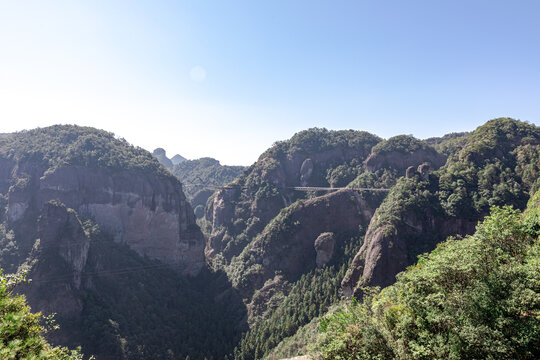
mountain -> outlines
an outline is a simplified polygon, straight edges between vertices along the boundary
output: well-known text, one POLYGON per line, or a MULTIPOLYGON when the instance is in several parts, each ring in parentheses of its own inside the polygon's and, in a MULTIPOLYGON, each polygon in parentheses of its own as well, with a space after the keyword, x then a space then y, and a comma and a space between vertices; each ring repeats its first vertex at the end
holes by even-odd
MULTIPOLYGON (((101 229, 110 233, 117 242, 126 244, 140 255, 159 260, 178 267, 181 272, 196 275, 204 265, 204 239, 195 222, 192 210, 183 193, 180 182, 157 163, 146 151, 132 147, 108 133, 88 128, 64 126, 55 126, 11 135, 0 140, 0 172, 1 176, 0 191, 7 206, 4 216, 6 225, 11 228, 30 223, 35 224, 42 208, 49 200, 58 200, 85 217, 93 219, 101 229)), ((20 248, 19 257, 24 258, 32 246, 29 242, 20 248)), ((24 241, 32 233, 29 226, 22 230, 24 241)))
POLYGON ((445 359, 508 359, 534 359, 540 357, 540 323, 538 315, 540 311, 540 209, 539 205, 540 191, 537 191, 524 213, 509 207, 492 208, 491 214, 478 224, 474 235, 463 238, 449 238, 429 254, 422 255, 416 264, 400 274, 395 283, 382 290, 371 290, 363 295, 363 302, 354 301, 326 316, 320 322, 320 334, 314 351, 318 359, 424 359, 428 358, 445 359))
POLYGON ((51 343, 70 346, 81 345, 83 353, 96 355, 98 360, 109 359, 277 359, 304 354, 310 347, 326 358, 348 357, 415 358, 439 348, 443 357, 463 358, 467 348, 478 358, 490 357, 473 349, 492 349, 491 358, 534 358, 535 334, 535 284, 523 280, 536 277, 537 251, 515 252, 529 247, 537 227, 531 197, 540 187, 540 130, 537 126, 503 117, 488 122, 473 131, 422 140, 406 134, 383 139, 363 131, 310 128, 272 146, 248 169, 227 167, 209 157, 172 166, 173 175, 149 153, 98 129, 59 125, 0 137, 0 265, 9 272, 26 271, 33 282, 19 287, 33 309, 56 314, 61 330, 45 334, 51 343), (490 265, 497 277, 473 278, 479 273, 481 243, 495 244, 490 265), (457 307, 446 307, 449 299, 470 299, 475 293, 481 294, 465 314, 475 321, 455 324, 457 307), (467 292, 447 293, 436 287, 471 278, 467 292), (471 340, 483 338, 476 329, 499 329, 485 332, 503 351, 471 340), (506 324, 515 325, 524 346, 510 342, 506 324), (514 245, 507 242, 504 228, 513 229, 520 228, 514 245), (198 194, 185 195, 188 185, 205 184, 198 194), (418 345, 413 355, 398 345, 404 341, 418 345), (359 298, 359 304, 343 302, 352 294, 359 298), (491 208, 510 205, 517 210, 491 208), (516 356, 508 355, 511 347, 517 349, 516 356), (500 233, 495 243, 486 239, 500 233), (197 219, 188 201, 196 205, 197 219), (462 269, 460 259, 471 261, 462 269), (445 331, 460 327, 460 334, 445 331), (357 353, 357 341, 365 341, 357 353), (464 277, 463 270, 476 269, 464 277), (338 310, 345 305, 351 312, 338 310), (500 267, 508 260, 511 267, 500 267), (443 243, 450 235, 456 239, 443 243))
POLYGON ((171 163, 172 161, 173 166, 176 165, 181 164, 179 163, 183 162, 188 160, 182 156, 178 154, 175 154, 171 159, 171 163))
POLYGON ((250 331, 242 340, 235 354, 236 359, 259 358, 266 354, 284 338, 293 335, 298 328, 317 316, 324 314, 327 308, 340 298, 340 284, 349 263, 361 244, 361 240, 376 210, 386 195, 387 190, 412 166, 436 169, 445 163, 446 157, 425 142, 409 136, 401 136, 383 140, 374 135, 359 131, 329 131, 325 129, 311 129, 294 135, 290 140, 277 143, 260 157, 258 161, 226 188, 215 193, 208 202, 206 216, 209 235, 206 254, 214 269, 224 269, 247 306, 250 331), (324 191, 298 191, 294 187, 346 187, 328 194, 324 191), (382 191, 359 191, 355 188, 377 188, 382 191))
POLYGON ((187 160, 173 166, 171 172, 182 182, 187 197, 190 201, 193 208, 197 210, 195 212, 200 218, 204 213, 206 203, 209 197, 219 188, 231 182, 245 170, 244 166, 233 166, 221 165, 219 161, 212 158, 207 157, 194 160, 187 160))
MULTIPOLYGON (((417 256, 434 248, 449 235, 463 236, 474 232, 477 222, 489 213, 491 206, 511 205, 522 210, 530 195, 539 188, 540 151, 538 127, 510 119, 502 118, 490 121, 472 133, 447 136, 433 146, 451 144, 441 149, 450 149, 448 162, 439 169, 432 172, 424 163, 417 168, 412 165, 406 169, 405 177, 388 181, 389 175, 368 171, 361 174, 350 184, 392 187, 389 194, 377 209, 363 235, 361 230, 357 247, 362 245, 355 256, 349 258, 346 274, 341 283, 341 293, 346 297, 354 293, 370 307, 373 286, 386 287, 394 283, 397 274, 416 262, 417 256)), ((391 352, 382 352, 385 348, 381 346, 375 354, 370 347, 402 341, 399 334, 393 334, 394 338, 377 335, 376 331, 388 334, 388 329, 377 330, 368 325, 376 321, 392 324, 402 306, 396 298, 378 300, 379 308, 354 307, 350 314, 339 312, 329 320, 316 318, 323 315, 320 307, 314 312, 296 311, 297 307, 311 307, 322 304, 328 307, 317 295, 324 277, 320 274, 308 278, 310 286, 295 294, 290 293, 268 319, 254 326, 251 334, 244 337, 237 355, 238 359, 262 358, 277 359, 304 353, 311 347, 318 328, 327 329, 320 339, 314 355, 318 358, 392 358, 403 349, 394 347, 391 352), (363 314, 380 314, 386 307, 386 302, 396 304, 395 313, 389 311, 384 319, 377 320, 370 318, 360 324, 363 314), (278 345, 271 337, 283 338, 278 345), (294 301, 289 305, 285 305, 292 294, 294 301), (270 321, 283 322, 277 326, 270 325, 270 321), (299 331, 289 331, 295 323, 299 331), (294 320, 303 316, 303 321, 294 320)), ((505 354, 493 358, 505 358, 514 351, 520 351, 524 354, 540 350, 540 344, 524 334, 522 346, 506 342, 505 354)), ((534 320, 525 320, 519 325, 526 334, 535 333, 534 320)), ((409 282, 409 289, 421 289, 422 279, 409 282)), ((413 301, 429 303, 429 294, 422 293, 413 301)), ((476 326, 488 320, 485 312, 477 315, 476 326)), ((488 295, 475 288, 470 293, 478 293, 481 301, 488 295)), ((538 261, 538 254, 531 251, 531 265, 538 261)), ((430 321, 424 313, 415 321, 430 321)), ((499 288, 498 277, 493 277, 493 286, 499 288)), ((438 284, 443 280, 430 280, 425 283, 438 284)), ((443 349, 444 339, 439 343, 435 349, 443 349)), ((491 313, 496 313, 501 308, 494 305, 491 313)), ((417 358, 419 353, 399 358, 417 358)), ((448 315, 452 318, 456 312, 450 308, 448 315)), ((467 353, 463 352, 455 358, 464 358, 467 353)), ((330 207, 327 217, 332 218, 333 212, 330 207)), ((529 285, 522 276, 520 284, 529 285)), ((431 328, 424 331, 436 333, 435 329, 431 328)), ((407 320, 404 312, 401 322, 407 320)), ((445 274, 444 270, 433 274, 445 274)), ((515 341, 522 343, 518 336, 515 341)), ((318 222, 311 218, 310 223, 318 222)), ((304 274, 299 281, 306 279, 304 274)), ((538 293, 540 289, 532 288, 538 293)), ((463 257, 463 253, 455 252, 463 257)))
POLYGON ((165 167, 170 170, 173 166, 178 164, 187 160, 183 157, 181 155, 177 154, 170 159, 167 157, 166 152, 163 148, 156 148, 153 152, 152 154, 159 162, 161 164, 165 167))
POLYGON ((18 288, 35 311, 41 310, 46 314, 56 313, 61 329, 46 335, 55 344, 82 345, 84 353, 96 355, 97 359, 135 359, 175 357, 196 356, 218 357, 232 350, 230 346, 243 316, 243 306, 227 293, 227 279, 206 271, 204 253, 205 241, 183 192, 181 183, 146 151, 132 146, 104 131, 79 126, 54 126, 7 135, 0 139, 0 200, 2 204, 0 216, 0 265, 9 272, 25 271, 33 281, 18 288), (218 303, 213 300, 218 295, 232 300, 218 303))
POLYGON ((343 282, 343 289, 346 296, 359 293, 364 286, 387 286, 394 282, 396 274, 415 261, 419 254, 433 249, 437 243, 449 236, 457 234, 464 235, 473 233, 477 222, 487 215, 491 206, 513 205, 516 209, 524 209, 530 194, 540 187, 538 176, 540 168, 540 129, 536 126, 504 118, 493 120, 478 128, 469 136, 461 149, 452 155, 441 169, 426 176, 417 173, 408 178, 400 179, 378 209, 369 226, 362 248, 356 256, 343 282))
POLYGON ((162 148, 156 148, 153 152, 152 154, 159 162, 161 164, 166 168, 168 169, 172 168, 173 164, 171 160, 166 156, 166 151, 162 148))

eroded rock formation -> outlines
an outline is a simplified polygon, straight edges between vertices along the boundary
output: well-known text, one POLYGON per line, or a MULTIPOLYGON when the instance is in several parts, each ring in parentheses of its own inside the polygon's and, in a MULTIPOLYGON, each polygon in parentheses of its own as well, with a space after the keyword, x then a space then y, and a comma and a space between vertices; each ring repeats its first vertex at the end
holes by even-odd
POLYGON ((27 184, 22 188, 12 187, 8 194, 8 204, 7 217, 11 223, 23 218, 29 210, 40 209, 49 201, 57 199, 83 216, 93 218, 102 230, 112 234, 117 242, 124 243, 140 254, 176 266, 182 273, 196 275, 204 265, 204 239, 195 221, 193 212, 182 191, 180 183, 173 178, 165 178, 150 174, 141 175, 127 170, 114 170, 103 168, 93 169, 80 166, 65 166, 46 172, 38 167, 26 164, 18 166, 15 176, 27 178, 27 184))

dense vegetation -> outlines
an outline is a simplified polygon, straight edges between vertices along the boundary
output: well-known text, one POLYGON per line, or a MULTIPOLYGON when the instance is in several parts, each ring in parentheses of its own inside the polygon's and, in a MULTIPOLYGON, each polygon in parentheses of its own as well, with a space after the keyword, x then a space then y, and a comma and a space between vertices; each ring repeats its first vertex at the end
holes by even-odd
POLYGON ((53 346, 46 341, 43 334, 55 328, 52 317, 45 318, 39 313, 32 313, 23 296, 14 293, 15 287, 23 281, 23 277, 11 275, 4 275, 0 269, 0 358, 4 360, 27 359, 76 360, 81 360, 82 356, 78 351, 74 351, 63 347, 53 346), (47 319, 48 327, 41 325, 47 319))
POLYGON ((126 169, 170 177, 170 175, 149 152, 141 148, 131 146, 123 139, 116 138, 112 133, 92 128, 72 125, 56 125, 54 126, 9 134, 4 137, 0 137, 0 156, 18 162, 30 161, 39 163, 47 169, 68 165, 77 165, 91 167, 105 167, 113 169, 126 169))
POLYGON ((373 155, 378 155, 392 153, 396 152, 405 154, 415 152, 420 150, 427 151, 435 152, 435 149, 430 146, 425 142, 408 135, 400 135, 389 138, 388 140, 379 143, 372 148, 371 151, 373 155))
POLYGON ((321 335, 316 346, 317 358, 324 359, 506 359, 512 358, 537 359, 540 355, 540 191, 530 202, 529 209, 524 215, 509 207, 493 208, 490 216, 479 225, 475 234, 464 238, 451 238, 441 244, 431 253, 419 257, 418 263, 399 275, 396 283, 383 290, 366 290, 362 303, 353 300, 346 307, 323 319, 320 325, 321 335))
POLYGON ((336 148, 349 148, 362 149, 369 153, 374 145, 383 140, 378 137, 365 131, 347 130, 334 131, 323 128, 313 128, 297 133, 287 141, 281 141, 275 142, 273 146, 262 154, 258 160, 269 157, 281 159, 288 154, 299 153, 310 154, 327 151, 336 148))
POLYGON ((450 156, 454 154, 462 148, 465 144, 470 133, 468 132, 459 132, 457 133, 453 133, 447 134, 441 137, 435 137, 429 138, 425 140, 427 144, 432 145, 436 150, 445 155, 450 156))
MULTIPOLYGON (((311 270, 303 275, 295 282, 281 287, 280 291, 275 292, 271 298, 260 300, 266 302, 266 311, 258 318, 252 320, 253 325, 240 342, 234 353, 234 359, 240 360, 259 359, 265 356, 284 339, 295 334, 300 327, 307 324, 313 319, 326 313, 329 307, 340 300, 340 282, 352 257, 359 247, 360 243, 359 238, 351 238, 343 242, 344 246, 338 250, 337 257, 324 267, 311 270)), ((258 296, 258 292, 254 296, 255 300, 258 296)), ((283 281, 282 277, 277 281, 283 281)))
MULTIPOLYGON (((183 161, 172 167, 171 171, 183 184, 184 191, 188 199, 193 199, 196 193, 204 189, 208 189, 214 191, 218 188, 231 182, 244 171, 244 166, 233 166, 221 165, 219 161, 212 158, 206 157, 200 159, 183 161)), ((194 204, 194 206, 201 204, 194 204)))
POLYGON ((442 205, 448 214, 473 217, 488 213, 490 206, 512 205, 517 208, 523 209, 530 194, 534 192, 540 185, 538 174, 540 170, 540 129, 532 125, 510 119, 503 118, 493 120, 480 127, 469 136, 463 149, 453 155, 440 173, 439 182, 439 197, 442 205))
POLYGON ((193 279, 181 277, 173 269, 158 262, 142 258, 127 247, 116 244, 99 232, 92 235, 93 245, 90 249, 88 269, 102 268, 98 271, 88 270, 87 281, 92 283, 92 287, 87 287, 81 294, 84 304, 79 327, 84 330, 79 340, 85 351, 94 354, 100 358, 153 359, 184 359, 188 356, 192 359, 221 359, 224 354, 231 353, 239 335, 238 330, 245 314, 244 306, 241 302, 229 297, 218 303, 214 302, 214 298, 231 286, 220 272, 215 274, 204 273, 193 279))

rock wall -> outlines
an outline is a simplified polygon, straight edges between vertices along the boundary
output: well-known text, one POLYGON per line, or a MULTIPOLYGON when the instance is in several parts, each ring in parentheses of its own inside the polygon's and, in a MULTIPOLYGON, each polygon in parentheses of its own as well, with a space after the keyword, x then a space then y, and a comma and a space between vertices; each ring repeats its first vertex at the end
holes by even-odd
POLYGON ((245 259, 254 258, 256 263, 262 266, 263 272, 258 274, 251 279, 253 290, 261 287, 265 281, 274 277, 276 271, 283 274, 287 280, 292 281, 309 269, 317 266, 321 267, 332 259, 335 249, 341 244, 337 243, 346 237, 354 236, 359 230, 359 226, 367 226, 380 201, 369 201, 365 199, 357 192, 350 190, 341 190, 330 194, 302 202, 298 206, 293 205, 287 215, 277 221, 275 226, 269 225, 253 243, 248 252, 241 254, 245 259))
POLYGON ((90 244, 90 240, 85 233, 79 219, 74 211, 57 202, 52 202, 44 204, 38 223, 38 234, 39 238, 35 243, 26 265, 29 272, 27 276, 33 280, 19 289, 25 294, 31 307, 46 314, 56 313, 61 319, 70 318, 78 318, 83 308, 83 302, 76 292, 81 288, 82 273, 87 261, 90 244))
POLYGON ((342 288, 344 296, 348 297, 352 295, 361 296, 361 287, 374 286, 385 287, 394 283, 397 274, 413 263, 410 258, 411 248, 415 246, 415 242, 422 241, 424 246, 428 246, 430 251, 439 242, 452 235, 466 235, 474 232, 477 221, 436 216, 428 210, 421 216, 411 213, 403 214, 400 225, 397 229, 391 225, 375 226, 376 218, 372 219, 361 248, 353 260, 342 282, 342 288))
POLYGON ((127 170, 115 170, 107 168, 91 168, 79 166, 67 166, 45 171, 43 167, 26 163, 15 167, 13 178, 26 179, 24 186, 12 187, 8 194, 7 219, 13 223, 25 217, 29 211, 40 210, 48 201, 57 199, 68 207, 76 210, 81 216, 93 218, 103 231, 113 234, 115 241, 126 244, 141 255, 162 261, 177 267, 181 273, 196 275, 204 265, 204 237, 196 224, 193 212, 182 191, 181 184, 172 177, 166 178, 150 174, 143 174, 127 170))

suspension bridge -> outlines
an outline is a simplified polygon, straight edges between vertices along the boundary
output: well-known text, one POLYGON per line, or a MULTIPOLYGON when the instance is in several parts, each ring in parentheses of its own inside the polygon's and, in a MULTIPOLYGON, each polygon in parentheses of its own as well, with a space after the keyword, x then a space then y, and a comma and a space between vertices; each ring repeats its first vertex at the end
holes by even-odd
MULTIPOLYGON (((387 192, 391 189, 387 188, 378 188, 356 187, 324 187, 302 186, 295 186, 291 187, 286 187, 286 189, 297 191, 309 192, 310 191, 325 191, 327 192, 343 190, 362 191, 372 191, 387 192)), ((230 184, 222 186, 211 185, 201 184, 192 184, 184 183, 183 186, 188 187, 199 187, 207 189, 217 190, 226 189, 246 189, 246 186, 230 184)))

